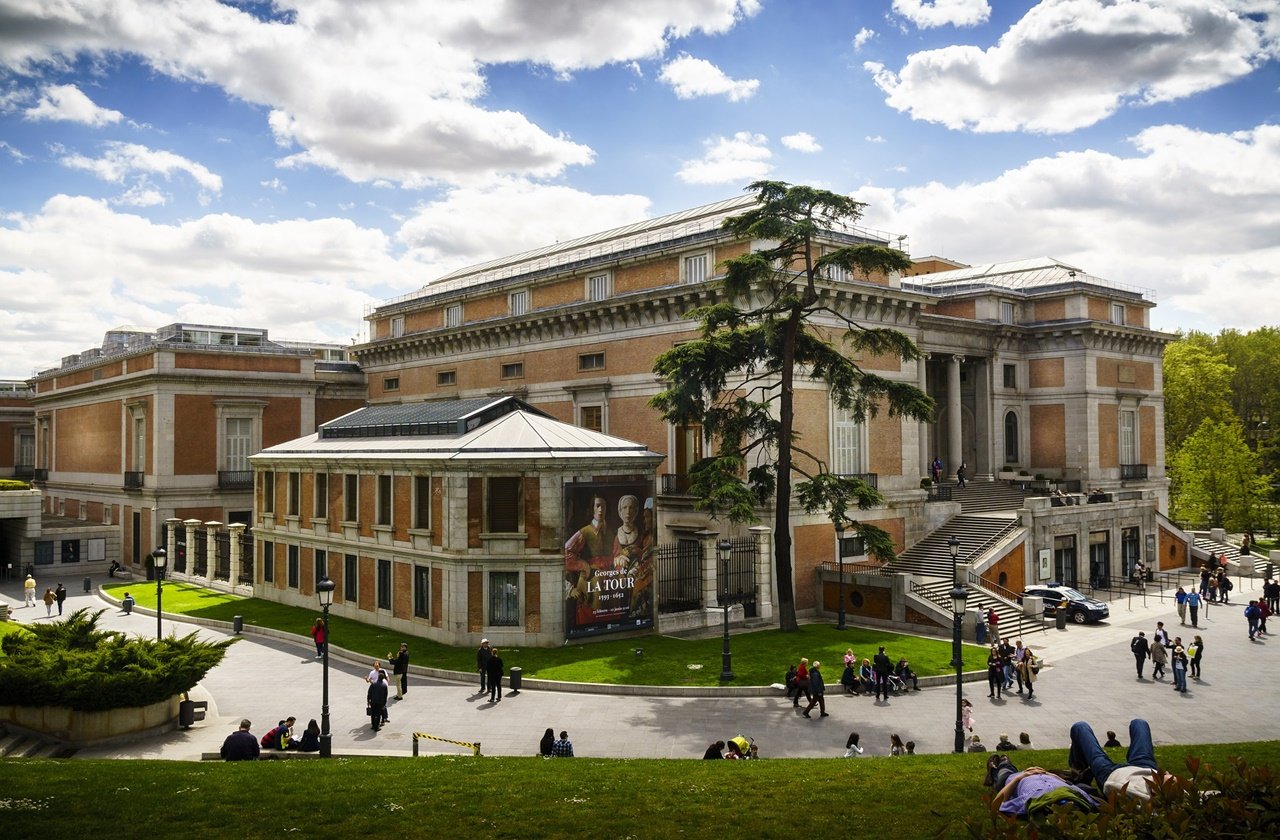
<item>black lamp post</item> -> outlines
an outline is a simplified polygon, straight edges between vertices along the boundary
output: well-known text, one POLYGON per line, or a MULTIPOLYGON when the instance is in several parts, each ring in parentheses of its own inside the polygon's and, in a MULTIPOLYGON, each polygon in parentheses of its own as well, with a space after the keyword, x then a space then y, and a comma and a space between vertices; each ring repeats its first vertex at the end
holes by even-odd
POLYGON ((722 567, 722 591, 721 600, 723 620, 723 637, 722 670, 720 677, 721 682, 733 681, 735 677, 732 670, 729 629, 729 585, 728 581, 729 565, 732 554, 732 543, 727 537, 717 542, 717 551, 722 567))
POLYGON ((951 595, 953 611, 953 658, 951 663, 955 670, 956 678, 955 739, 955 753, 964 752, 963 696, 962 624, 965 613, 965 608, 968 595, 967 589, 958 579, 958 568, 956 568, 960 544, 957 538, 953 537, 947 542, 953 563, 955 579, 951 595))
POLYGON ((167 556, 166 548, 157 546, 152 553, 152 559, 157 589, 157 639, 162 639, 162 586, 167 556))
POLYGON ((319 756, 324 757, 331 757, 331 739, 329 705, 329 650, 331 635, 329 620, 329 612, 336 584, 326 576, 316 583, 317 597, 322 608, 325 639, 323 652, 322 703, 320 743, 319 756))
POLYGON ((837 540, 837 551, 839 582, 839 599, 836 630, 846 630, 845 593, 845 583, 843 569, 845 553, 844 544, 845 523, 843 519, 836 521, 835 532, 837 540))

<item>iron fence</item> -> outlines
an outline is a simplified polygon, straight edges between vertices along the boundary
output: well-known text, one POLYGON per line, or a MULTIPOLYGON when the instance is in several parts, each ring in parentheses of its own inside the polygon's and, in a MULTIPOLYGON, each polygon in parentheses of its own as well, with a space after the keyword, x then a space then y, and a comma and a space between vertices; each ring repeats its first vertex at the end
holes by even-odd
POLYGON ((207 577, 207 532, 202 528, 197 528, 194 533, 195 539, 193 550, 194 555, 190 564, 193 576, 202 577, 207 577))
POLYGON ((231 535, 229 531, 221 530, 215 534, 215 566, 213 579, 230 581, 230 559, 231 535))
POLYGON ((239 584, 253 585, 254 580, 254 542, 252 529, 247 528, 240 534, 241 546, 241 558, 239 584))
POLYGON ((659 545, 657 551, 658 613, 673 613, 696 609, 702 607, 701 581, 702 557, 701 544, 695 540, 680 540, 674 543, 659 545))

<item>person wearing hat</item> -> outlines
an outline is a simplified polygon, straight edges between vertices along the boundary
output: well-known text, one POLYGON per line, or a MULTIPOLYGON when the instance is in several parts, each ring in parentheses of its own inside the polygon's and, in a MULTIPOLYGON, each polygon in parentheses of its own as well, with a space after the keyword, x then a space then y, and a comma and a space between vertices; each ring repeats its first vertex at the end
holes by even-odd
POLYGON ((34 607, 36 600, 36 591, 37 585, 32 575, 28 574, 24 582, 24 595, 25 605, 29 607, 34 607))
POLYGON ((482 639, 480 646, 476 653, 476 664, 480 677, 479 694, 485 694, 488 690, 487 673, 489 660, 492 654, 489 641, 488 639, 482 639))

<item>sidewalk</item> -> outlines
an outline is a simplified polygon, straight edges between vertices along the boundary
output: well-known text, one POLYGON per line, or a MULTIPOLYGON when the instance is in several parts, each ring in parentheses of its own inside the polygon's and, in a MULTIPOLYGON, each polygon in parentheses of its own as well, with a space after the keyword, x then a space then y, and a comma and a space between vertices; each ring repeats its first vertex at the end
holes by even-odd
MULTIPOLYGON (((545 728, 567 729, 579 757, 699 758, 708 743, 741 733, 755 738, 764 757, 839 757, 849 731, 858 731, 868 755, 887 755, 890 732, 917 743, 917 752, 950 752, 954 737, 955 686, 926 689, 882 701, 830 692, 827 697, 828 718, 803 719, 784 698, 680 698, 523 691, 494 705, 475 693, 476 684, 412 678, 406 699, 390 703, 391 723, 374 734, 363 714, 368 662, 330 657, 330 705, 335 755, 411 755, 413 731, 461 741, 481 741, 484 755, 532 755, 545 728)), ((1123 734, 1132 716, 1148 718, 1157 744, 1280 739, 1280 716, 1276 715, 1272 679, 1277 672, 1280 639, 1249 642, 1242 607, 1259 589, 1233 592, 1238 604, 1212 606, 1199 631, 1206 643, 1202 682, 1189 681, 1189 694, 1173 693, 1170 682, 1137 681, 1128 641, 1141 628, 1150 637, 1158 620, 1189 643, 1192 629, 1179 627, 1173 603, 1149 593, 1145 603, 1113 602, 1110 622, 1032 634, 1023 638, 1050 665, 1040 675, 1035 699, 987 700, 985 683, 966 683, 965 695, 974 705, 975 730, 990 749, 1002 733, 1030 732, 1035 747, 1065 746, 1070 723, 1085 718, 1100 732, 1111 728, 1123 734)), ((287 641, 246 637, 230 647, 226 660, 193 691, 193 698, 210 700, 207 717, 188 731, 179 730, 134 744, 81 751, 76 757, 197 760, 202 753, 215 752, 243 716, 251 719, 257 736, 289 714, 298 718, 299 728, 320 715, 322 667, 309 640, 287 641)), ((156 630, 155 616, 124 615, 95 593, 84 594, 79 576, 64 609, 105 608, 104 627, 151 636, 156 630)), ((17 621, 44 621, 44 607, 21 608, 21 582, 0 588, 17 621)), ((198 632, 203 638, 224 639, 230 634, 166 619, 163 632, 198 632)), ((467 749, 424 740, 421 753, 467 754, 467 749)), ((1271 627, 1280 636, 1280 618, 1271 627)))

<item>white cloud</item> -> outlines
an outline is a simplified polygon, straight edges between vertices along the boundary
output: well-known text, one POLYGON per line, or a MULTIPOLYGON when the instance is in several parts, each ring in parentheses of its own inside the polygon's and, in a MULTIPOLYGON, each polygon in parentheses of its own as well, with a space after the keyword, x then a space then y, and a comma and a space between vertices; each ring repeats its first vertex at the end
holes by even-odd
POLYGON ((519 113, 485 108, 486 64, 533 61, 563 72, 661 56, 671 40, 694 33, 721 34, 759 10, 759 0, 629 0, 585 4, 575 0, 476 0, 466 3, 423 3, 418 0, 384 0, 353 13, 346 0, 321 0, 289 6, 289 18, 265 22, 229 4, 205 0, 160 4, 143 0, 65 0, 56 4, 29 4, 6 15, 7 26, 0 33, 0 65, 19 73, 37 73, 47 67, 65 67, 82 58, 105 59, 135 53, 153 70, 179 80, 216 85, 231 95, 269 110, 271 128, 286 151, 285 166, 321 166, 361 183, 386 180, 414 187, 434 183, 475 183, 506 174, 547 178, 592 161, 593 151, 570 138, 544 130, 519 113))
POLYGON ((852 45, 855 52, 860 51, 862 47, 874 37, 878 34, 869 28, 863 27, 856 34, 852 42, 852 45))
POLYGON ((102 157, 92 158, 79 154, 67 154, 59 161, 67 167, 87 171, 108 182, 123 183, 130 179, 136 187, 149 190, 151 175, 161 175, 167 182, 174 173, 185 173, 200 186, 202 201, 207 201, 210 195, 218 195, 222 189, 222 179, 202 165, 172 152, 156 150, 137 144, 112 141, 105 144, 102 157))
POLYGON ((1274 280, 1280 256, 1280 125, 1261 125, 1248 131, 1216 135, 1173 124, 1148 128, 1134 138, 1135 154, 1125 157, 1094 151, 1071 152, 1033 160, 992 180, 951 186, 938 183, 903 189, 864 188, 855 195, 869 204, 865 221, 873 227, 910 233, 915 254, 942 254, 972 264, 1045 256, 1057 257, 1114 282, 1157 290, 1158 304, 1154 316, 1158 327, 1253 328, 1272 322, 1280 306, 1280 284, 1274 280))
POLYGON ((750 98, 756 93, 760 83, 757 79, 736 80, 729 77, 711 62, 686 55, 681 56, 663 66, 658 78, 672 87, 677 97, 681 99, 689 99, 705 96, 723 95, 735 102, 750 98))
MULTIPOLYGON (((980 132, 1010 131, 1067 132, 1097 123, 1128 103, 1143 104, 1175 100, 1220 86, 1253 71, 1255 62, 1274 49, 1276 21, 1261 11, 1249 18, 1226 3, 1200 0, 1045 0, 1033 8, 989 49, 960 45, 915 53, 897 73, 876 62, 864 63, 892 107, 919 119, 980 132)), ((1238 0, 1239 9, 1250 0, 1238 0)))
POLYGON ((960 27, 978 25, 987 21, 991 10, 986 0, 893 0, 892 11, 906 18, 920 28, 931 28, 949 25, 960 27))
POLYGON ((13 146, 6 141, 0 140, 0 149, 8 153, 16 162, 21 163, 30 158, 24 153, 19 149, 13 146))
POLYGON ((96 127, 117 123, 123 118, 123 113, 98 106, 74 84, 65 85, 48 85, 43 88, 38 102, 23 112, 26 119, 36 121, 44 120, 77 122, 96 127))
POLYGON ((865 142, 880 144, 886 142, 884 137, 879 135, 869 135, 864 137, 865 142))
POLYGON ((168 196, 158 190, 137 183, 123 194, 110 202, 118 206, 147 207, 165 205, 168 201, 168 196))
POLYGON ((701 159, 685 162, 676 174, 684 183, 711 184, 754 181, 767 176, 772 169, 770 162, 772 154, 767 145, 766 135, 738 131, 732 138, 718 137, 703 141, 707 151, 701 159))
POLYGON ((267 327, 275 338, 347 340, 359 330, 364 306, 420 285, 437 269, 390 256, 391 242, 381 231, 362 228, 345 219, 289 220, 263 224, 228 214, 209 215, 174 224, 156 224, 141 216, 115 211, 104 201, 58 194, 32 214, 10 214, 0 224, 0 311, 6 323, 7 377, 29 375, 32 368, 48 368, 63 356, 96 345, 105 331, 123 322, 153 327, 184 320, 267 327))
POLYGON ((814 153, 822 151, 822 146, 818 143, 814 137, 806 132, 798 132, 798 133, 784 136, 780 138, 781 143, 786 147, 795 151, 806 153, 814 153))
POLYGON ((648 215, 650 200, 640 195, 592 195, 572 188, 510 180, 481 189, 461 188, 452 190, 441 199, 420 206, 401 227, 395 238, 412 249, 420 260, 435 263, 450 269, 472 264, 639 221, 648 215))
POLYGON ((263 180, 259 182, 260 186, 264 187, 271 190, 282 193, 287 191, 287 187, 284 182, 277 178, 272 178, 267 180, 263 180))

